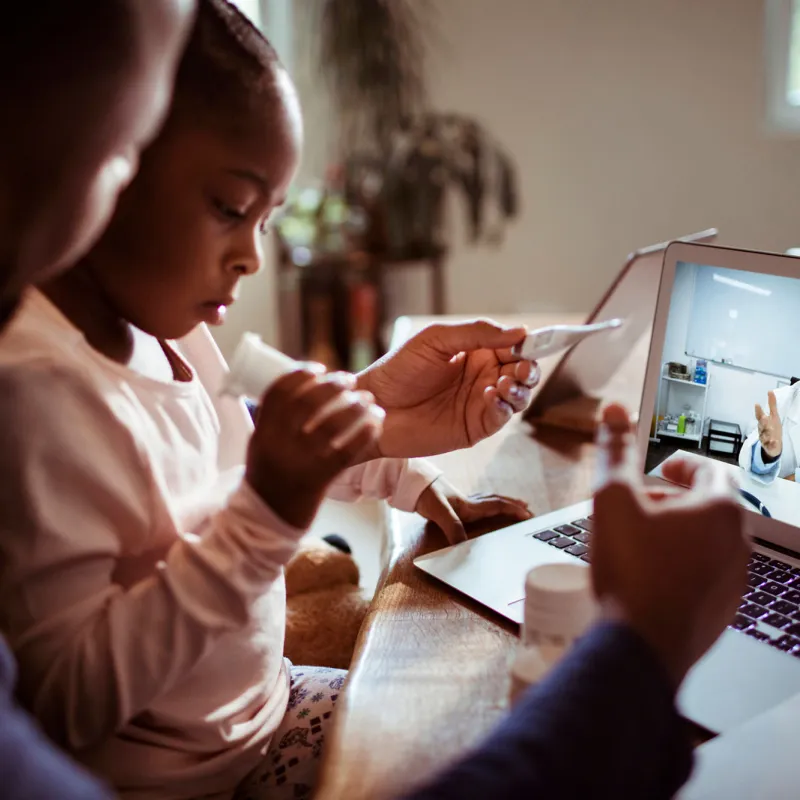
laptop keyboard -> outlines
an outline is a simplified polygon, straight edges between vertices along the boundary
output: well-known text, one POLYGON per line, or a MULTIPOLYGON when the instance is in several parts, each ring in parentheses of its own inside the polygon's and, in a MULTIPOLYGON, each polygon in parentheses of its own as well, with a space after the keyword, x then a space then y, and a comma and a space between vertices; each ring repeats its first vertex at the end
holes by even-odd
POLYGON ((800 568, 760 553, 752 553, 748 568, 748 588, 731 627, 800 659, 800 568))
MULTIPOLYGON (((736 615, 729 627, 800 659, 800 568, 760 553, 753 553, 748 564, 748 588, 736 615)), ((578 557, 588 563, 593 520, 593 515, 569 523, 535 533, 533 538, 578 557)))
POLYGON ((569 523, 536 533, 532 537, 580 558, 584 561, 589 562, 589 546, 591 538, 593 517, 589 516, 569 523))

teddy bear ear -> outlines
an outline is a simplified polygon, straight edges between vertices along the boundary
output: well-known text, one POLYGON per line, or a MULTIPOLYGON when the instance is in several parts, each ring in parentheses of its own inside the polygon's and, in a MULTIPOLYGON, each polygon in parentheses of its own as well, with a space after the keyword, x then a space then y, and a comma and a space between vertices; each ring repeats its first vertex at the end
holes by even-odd
POLYGON ((360 576, 357 564, 351 556, 337 549, 321 539, 306 536, 301 540, 297 551, 287 564, 285 570, 285 581, 287 598, 336 586, 359 586, 360 576))
POLYGON ((322 540, 344 553, 352 556, 352 551, 346 540, 338 534, 334 533, 322 537, 322 540))

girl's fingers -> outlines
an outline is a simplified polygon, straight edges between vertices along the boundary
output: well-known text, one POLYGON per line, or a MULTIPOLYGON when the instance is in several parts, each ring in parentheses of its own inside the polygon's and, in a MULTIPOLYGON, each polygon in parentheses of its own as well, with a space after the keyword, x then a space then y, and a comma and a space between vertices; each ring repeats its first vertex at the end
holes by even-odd
MULTIPOLYGON (((325 425, 328 420, 337 417, 339 413, 353 407, 359 407, 366 409, 373 405, 375 398, 371 393, 361 391, 357 392, 343 390, 339 386, 332 394, 330 388, 322 387, 315 395, 319 403, 311 413, 302 428, 303 433, 310 434, 325 425)), ((312 396, 311 391, 307 395, 312 396)))
POLYGON ((494 517, 509 517, 520 521, 530 519, 533 515, 525 503, 521 501, 496 495, 480 496, 473 496, 466 498, 458 498, 451 501, 459 516, 463 522, 471 522, 494 517))
POLYGON ((368 420, 362 424, 357 425, 355 429, 350 431, 345 441, 333 449, 332 454, 336 467, 341 469, 360 462, 365 454, 373 451, 381 433, 381 427, 368 420))
POLYGON ((437 525, 443 532, 447 540, 452 545, 466 540, 466 535, 462 521, 445 496, 433 484, 423 494, 417 507, 417 511, 425 518, 437 525))

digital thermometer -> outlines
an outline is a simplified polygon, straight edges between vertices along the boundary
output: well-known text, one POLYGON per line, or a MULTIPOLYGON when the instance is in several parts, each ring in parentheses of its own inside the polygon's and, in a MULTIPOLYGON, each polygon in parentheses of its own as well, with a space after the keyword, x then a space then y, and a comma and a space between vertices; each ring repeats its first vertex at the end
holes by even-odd
POLYGON ((533 361, 569 348, 577 344, 586 338, 598 333, 619 328, 623 325, 623 320, 617 318, 603 322, 585 325, 556 325, 531 331, 522 342, 514 347, 512 351, 515 356, 527 360, 533 361))

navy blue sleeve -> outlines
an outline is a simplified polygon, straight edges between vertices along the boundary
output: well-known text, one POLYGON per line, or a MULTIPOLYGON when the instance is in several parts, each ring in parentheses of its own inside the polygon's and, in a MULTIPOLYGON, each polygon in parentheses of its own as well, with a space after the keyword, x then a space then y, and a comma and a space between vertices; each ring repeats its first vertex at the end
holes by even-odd
POLYGON ((628 800, 669 800, 691 773, 692 751, 684 726, 675 708, 673 693, 662 666, 646 643, 626 626, 607 623, 598 625, 583 638, 545 680, 531 689, 482 745, 418 792, 408 795, 407 800, 503 800, 513 798, 546 798, 550 800, 617 798, 628 800))
POLYGON ((0 788, 0 796, 6 800, 107 800, 111 798, 110 792, 97 782, 59 750, 39 731, 29 717, 14 704, 13 697, 15 674, 12 658, 4 641, 0 637, 0 788))

